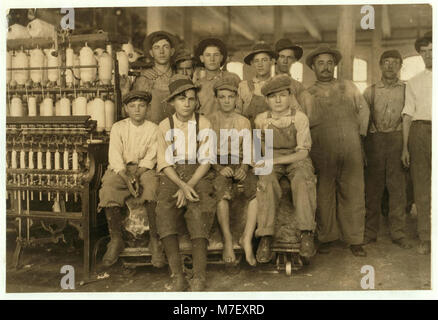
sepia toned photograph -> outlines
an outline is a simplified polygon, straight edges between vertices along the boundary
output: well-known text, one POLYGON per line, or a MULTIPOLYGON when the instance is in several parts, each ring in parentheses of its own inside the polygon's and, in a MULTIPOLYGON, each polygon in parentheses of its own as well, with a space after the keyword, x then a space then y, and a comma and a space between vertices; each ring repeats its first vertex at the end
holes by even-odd
POLYGON ((91 1, 88 7, 57 8, 55 3, 38 9, 8 2, 2 14, 5 18, 2 89, 5 99, 5 185, 4 252, 5 294, 19 293, 182 292, 183 299, 190 299, 190 292, 259 292, 299 292, 432 290, 432 167, 432 5, 416 3, 390 4, 311 4, 254 5, 244 3, 227 6, 178 6, 171 2, 153 6, 100 7, 91 1))

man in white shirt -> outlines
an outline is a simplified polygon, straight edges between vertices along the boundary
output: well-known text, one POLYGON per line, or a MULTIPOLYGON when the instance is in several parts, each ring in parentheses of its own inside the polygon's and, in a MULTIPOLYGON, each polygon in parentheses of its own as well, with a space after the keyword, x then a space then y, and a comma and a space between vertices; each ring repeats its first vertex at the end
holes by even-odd
POLYGON ((431 164, 432 96, 432 32, 428 32, 421 38, 417 39, 415 46, 416 51, 422 56, 426 69, 412 78, 407 83, 405 105, 402 112, 403 118, 403 148, 401 160, 406 167, 410 167, 410 171, 413 183, 414 195, 414 199, 417 209, 418 214, 417 229, 419 235, 420 241, 417 251, 422 254, 426 254, 430 253, 431 247, 431 171, 431 164))
POLYGON ((150 93, 145 91, 131 91, 123 99, 125 110, 129 117, 115 123, 112 127, 110 135, 109 154, 109 165, 102 179, 102 186, 99 192, 99 207, 105 209, 111 240, 108 245, 107 250, 103 258, 103 265, 107 267, 113 265, 124 248, 124 242, 122 238, 122 216, 120 208, 124 206, 126 200, 132 195, 137 205, 146 205, 150 226, 150 248, 152 252, 152 264, 157 267, 164 267, 164 254, 159 245, 155 222, 156 192, 158 185, 158 178, 154 169, 156 164, 157 150, 157 140, 158 126, 146 119, 146 113, 152 98, 150 93))

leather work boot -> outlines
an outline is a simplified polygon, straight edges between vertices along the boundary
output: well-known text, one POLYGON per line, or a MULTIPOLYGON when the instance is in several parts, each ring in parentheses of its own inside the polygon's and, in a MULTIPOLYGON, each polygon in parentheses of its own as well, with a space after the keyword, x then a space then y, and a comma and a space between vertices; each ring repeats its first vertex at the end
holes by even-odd
POLYGON ((256 258, 259 263, 267 263, 271 260, 272 256, 271 248, 272 238, 271 236, 263 236, 261 239, 257 249, 256 258))
POLYGON ((350 249, 354 256, 362 257, 366 257, 367 255, 366 251, 363 249, 362 245, 350 245, 350 249))
POLYGON ((151 262, 153 266, 157 268, 161 268, 165 266, 166 264, 166 260, 163 248, 160 240, 153 236, 151 236, 150 239, 149 246, 149 250, 150 250, 152 255, 151 262))
POLYGON ((118 259, 119 255, 124 249, 125 246, 122 237, 122 217, 121 212, 119 207, 106 207, 105 212, 109 231, 111 239, 107 246, 106 252, 103 258, 103 267, 109 267, 116 263, 118 259))
POLYGON ((192 292, 203 291, 205 291, 206 287, 206 281, 205 277, 200 277, 195 276, 192 280, 190 285, 191 289, 192 292))
POLYGON ((304 257, 311 257, 315 255, 316 251, 314 243, 314 239, 313 234, 311 231, 302 231, 301 234, 301 238, 300 255, 304 257))

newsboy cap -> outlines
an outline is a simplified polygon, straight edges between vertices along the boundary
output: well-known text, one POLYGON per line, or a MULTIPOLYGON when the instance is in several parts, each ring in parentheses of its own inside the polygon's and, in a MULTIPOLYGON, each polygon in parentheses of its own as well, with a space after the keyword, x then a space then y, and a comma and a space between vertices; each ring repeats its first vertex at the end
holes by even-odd
POLYGON ((178 47, 176 50, 176 51, 173 58, 173 62, 175 65, 179 62, 188 60, 192 60, 192 56, 191 55, 190 50, 184 47, 178 47))
POLYGON ((150 103, 152 99, 152 97, 151 93, 147 92, 148 91, 133 90, 123 96, 123 104, 128 104, 131 100, 138 99, 142 99, 146 101, 148 103, 150 103))
POLYGON ((388 50, 384 52, 383 52, 380 58, 380 62, 381 64, 383 60, 387 58, 391 58, 400 59, 400 62, 404 61, 403 60, 401 55, 399 51, 397 50, 388 50))
POLYGON ((231 75, 225 75, 217 80, 214 84, 213 87, 215 92, 218 90, 225 89, 236 92, 238 91, 238 87, 240 82, 240 78, 239 80, 238 77, 231 75))
POLYGON ((291 49, 294 51, 295 57, 298 61, 302 56, 303 54, 303 50, 301 47, 294 43, 290 40, 286 38, 281 38, 283 39, 278 40, 275 45, 275 51, 278 53, 283 50, 286 49, 291 49))
POLYGON ((272 50, 271 46, 264 42, 257 42, 252 48, 250 53, 244 57, 244 62, 248 65, 250 65, 253 58, 256 54, 261 53, 267 53, 271 58, 276 59, 278 56, 278 54, 272 50))
POLYGON ((334 57, 336 66, 339 63, 342 58, 342 54, 337 49, 331 48, 330 48, 328 44, 324 44, 319 47, 318 47, 310 53, 309 54, 306 58, 306 64, 310 67, 308 68, 312 68, 312 66, 314 58, 321 54, 330 54, 334 57))
POLYGON ((168 86, 170 93, 162 102, 166 102, 170 100, 174 97, 182 93, 187 90, 191 89, 198 90, 197 86, 193 84, 192 80, 187 76, 179 74, 174 74, 171 78, 168 86))
POLYGON ((290 89, 291 81, 291 77, 285 74, 281 74, 275 76, 270 79, 263 85, 261 89, 261 93, 265 96, 267 96, 270 94, 284 90, 289 89, 290 89))

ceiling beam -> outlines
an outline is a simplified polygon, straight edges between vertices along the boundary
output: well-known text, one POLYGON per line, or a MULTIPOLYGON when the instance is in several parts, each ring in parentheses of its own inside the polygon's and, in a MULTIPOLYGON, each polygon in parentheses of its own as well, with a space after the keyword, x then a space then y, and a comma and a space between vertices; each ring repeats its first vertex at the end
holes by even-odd
POLYGON ((387 39, 391 37, 391 23, 389 14, 389 10, 388 5, 383 5, 382 8, 382 34, 384 39, 387 39))
MULTIPOLYGON (((253 30, 243 23, 242 23, 240 19, 239 19, 234 18, 231 22, 231 29, 245 37, 247 39, 252 41, 256 41, 259 37, 259 35, 253 30)), ((218 20, 222 22, 228 23, 228 15, 220 11, 218 8, 214 7, 203 7, 203 9, 213 16, 213 18, 218 20)), ((234 12, 233 15, 235 16, 234 12)))
POLYGON ((306 6, 294 6, 293 9, 294 12, 297 17, 301 22, 311 36, 316 39, 320 41, 322 40, 321 32, 319 27, 316 24, 313 19, 309 10, 306 6))

